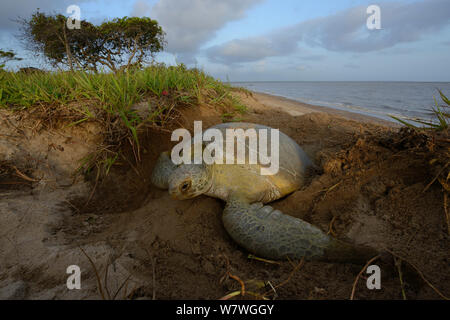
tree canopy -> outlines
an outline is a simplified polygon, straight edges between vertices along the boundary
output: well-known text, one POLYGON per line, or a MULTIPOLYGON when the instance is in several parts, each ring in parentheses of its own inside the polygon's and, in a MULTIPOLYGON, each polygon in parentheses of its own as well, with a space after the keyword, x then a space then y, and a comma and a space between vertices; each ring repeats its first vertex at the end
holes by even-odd
POLYGON ((104 66, 115 72, 135 66, 140 66, 164 48, 164 32, 157 22, 147 17, 140 18, 136 17, 123 17, 104 22, 97 26, 85 20, 80 21, 80 29, 68 29, 66 23, 68 18, 58 14, 48 15, 38 11, 29 18, 21 21, 23 27, 22 32, 23 38, 31 50, 42 52, 53 66, 68 65, 70 69, 78 69, 91 70, 97 72, 99 67, 104 66))

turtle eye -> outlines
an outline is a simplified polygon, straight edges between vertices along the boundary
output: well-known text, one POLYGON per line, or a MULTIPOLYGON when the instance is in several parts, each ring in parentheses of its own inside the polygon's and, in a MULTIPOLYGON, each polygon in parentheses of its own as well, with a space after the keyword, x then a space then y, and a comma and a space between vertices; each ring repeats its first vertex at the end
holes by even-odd
POLYGON ((185 181, 181 186, 181 188, 180 188, 182 192, 183 192, 187 191, 190 187, 191 186, 191 182, 189 181, 185 181))

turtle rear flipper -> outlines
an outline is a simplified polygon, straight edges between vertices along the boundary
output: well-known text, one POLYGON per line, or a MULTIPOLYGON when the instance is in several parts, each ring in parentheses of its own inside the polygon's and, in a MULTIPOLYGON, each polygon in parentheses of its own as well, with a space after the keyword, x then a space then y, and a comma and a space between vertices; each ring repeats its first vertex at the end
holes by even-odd
POLYGON ((225 228, 234 241, 249 251, 260 257, 276 260, 283 260, 288 258, 297 259, 317 260, 365 263, 373 252, 371 248, 362 248, 347 244, 330 237, 321 230, 302 220, 285 214, 268 206, 264 206, 260 203, 251 204, 240 198, 233 198, 228 201, 223 213, 223 221, 225 228))

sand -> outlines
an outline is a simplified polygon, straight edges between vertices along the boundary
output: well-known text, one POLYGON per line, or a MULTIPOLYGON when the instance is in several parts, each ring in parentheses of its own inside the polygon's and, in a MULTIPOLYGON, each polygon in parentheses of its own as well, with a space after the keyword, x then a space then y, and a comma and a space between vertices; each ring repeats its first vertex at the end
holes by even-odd
POLYGON ((352 112, 320 106, 311 105, 294 100, 282 97, 257 92, 253 92, 253 96, 258 103, 249 102, 256 111, 260 108, 266 109, 269 108, 273 110, 282 111, 292 116, 299 116, 310 113, 321 112, 365 123, 373 123, 391 127, 399 127, 398 123, 384 120, 379 118, 352 112))
MULTIPOLYGON (((95 149, 100 127, 95 123, 84 123, 70 128, 58 126, 50 129, 31 114, 14 114, 0 110, 0 299, 217 299, 240 288, 239 283, 226 275, 230 273, 242 279, 249 290, 272 299, 349 299, 354 281, 363 266, 347 263, 304 262, 300 269, 293 273, 295 262, 268 263, 248 258, 248 253, 233 242, 222 227, 221 214, 224 204, 219 200, 203 196, 192 200, 173 201, 164 190, 157 189, 150 184, 149 178, 157 156, 171 146, 169 132, 151 131, 141 134, 142 160, 136 165, 131 150, 123 150, 128 161, 119 161, 112 167, 109 175, 95 186, 94 178, 73 175, 81 161, 95 149), (66 269, 69 265, 78 265, 82 272, 81 290, 68 290, 66 269), (95 271, 87 256, 91 259, 101 279, 103 290, 99 292, 95 271)), ((438 299, 443 298, 423 280, 416 268, 444 295, 450 296, 449 241, 441 185, 437 182, 426 188, 435 175, 425 152, 431 143, 427 136, 399 130, 396 124, 356 114, 308 105, 282 98, 256 93, 252 96, 238 93, 250 110, 241 119, 278 128, 298 142, 315 162, 317 169, 310 172, 305 187, 272 205, 283 212, 303 219, 345 241, 368 245, 381 251, 387 248, 405 260, 401 266, 404 295, 409 299, 438 299)), ((367 290, 364 277, 359 281, 355 293, 355 299, 403 299, 398 270, 390 253, 375 261, 382 269, 382 290, 367 290)), ((204 128, 222 121, 222 111, 206 105, 199 108, 183 109, 175 127, 183 126, 192 130, 194 120, 203 120, 204 128)), ((247 294, 237 299, 256 298, 247 294)))

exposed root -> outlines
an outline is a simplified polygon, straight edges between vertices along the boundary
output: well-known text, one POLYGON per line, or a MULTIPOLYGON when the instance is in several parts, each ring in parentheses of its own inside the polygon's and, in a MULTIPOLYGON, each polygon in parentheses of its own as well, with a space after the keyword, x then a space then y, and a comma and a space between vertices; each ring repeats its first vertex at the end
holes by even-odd
POLYGON ((323 198, 325 198, 329 192, 330 192, 342 183, 342 181, 339 182, 327 189, 325 193, 323 198))
POLYGON ((316 210, 317 206, 321 201, 325 200, 325 199, 330 192, 340 185, 343 181, 341 179, 341 181, 328 188, 323 189, 321 190, 316 193, 317 194, 323 193, 319 200, 315 200, 314 203, 312 210, 313 213, 316 210))
POLYGON ((241 287, 240 295, 245 296, 246 291, 245 289, 245 285, 243 281, 237 276, 234 275, 229 272, 227 272, 228 277, 229 277, 239 282, 239 283, 241 287))
POLYGON ((231 268, 230 265, 228 257, 225 255, 223 255, 226 261, 226 270, 227 270, 224 276, 222 276, 219 282, 221 283, 225 281, 228 277, 238 281, 241 287, 241 290, 234 292, 231 293, 219 299, 220 300, 227 300, 235 296, 236 296, 240 295, 245 296, 246 291, 245 288, 245 283, 237 276, 233 275, 230 271, 231 268))
POLYGON ((31 187, 33 183, 41 181, 32 178, 27 175, 19 170, 18 168, 7 161, 0 161, 0 185, 25 185, 31 187), (15 179, 20 177, 20 180, 15 179), (5 179, 10 181, 4 181, 5 179))
POLYGON ((334 215, 329 225, 329 229, 327 233, 327 235, 331 234, 333 237, 337 237, 337 236, 333 229, 333 225, 337 217, 335 216, 334 215))
POLYGON ((14 166, 11 167, 15 170, 15 171, 18 176, 23 179, 30 182, 39 182, 39 180, 33 179, 24 174, 25 173, 20 172, 18 168, 14 166))

